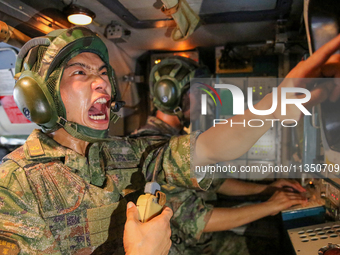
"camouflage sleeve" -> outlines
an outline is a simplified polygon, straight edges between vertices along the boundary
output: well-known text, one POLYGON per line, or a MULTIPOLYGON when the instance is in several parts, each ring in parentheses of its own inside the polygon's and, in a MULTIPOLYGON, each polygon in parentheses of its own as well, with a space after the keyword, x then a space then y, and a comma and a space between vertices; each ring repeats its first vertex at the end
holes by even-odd
MULTIPOLYGON (((157 180, 160 182, 164 181, 181 187, 202 189, 207 191, 213 179, 204 177, 203 180, 197 181, 193 166, 191 164, 197 138, 201 132, 194 132, 189 135, 175 136, 170 139, 145 138, 129 139, 128 138, 129 148, 125 150, 121 149, 121 154, 127 154, 126 151, 133 150, 136 158, 142 158, 139 164, 142 168, 142 170, 147 180, 150 181, 156 171, 157 180)), ((114 147, 113 142, 109 147, 114 147)))
POLYGON ((216 192, 221 186, 224 183, 225 179, 223 178, 219 179, 213 179, 213 180, 210 187, 209 186, 209 191, 211 191, 216 192))
POLYGON ((39 214, 39 210, 38 205, 33 195, 30 190, 24 171, 15 163, 9 160, 0 165, 0 248, 1 254, 7 254, 3 252, 10 254, 22 254, 26 255, 37 254, 61 254, 49 229, 45 222, 39 214))
POLYGON ((178 186, 190 188, 199 188, 204 190, 208 189, 212 181, 212 178, 203 177, 203 180, 197 181, 197 177, 194 170, 194 166, 191 164, 193 157, 196 141, 200 133, 199 131, 189 134, 191 135, 186 135, 174 137, 170 139, 168 148, 164 151, 163 160, 163 166, 165 178, 168 182, 178 186))
MULTIPOLYGON (((195 190, 176 187, 169 185, 162 185, 162 191, 167 195, 167 201, 166 205, 168 206, 173 210, 174 214, 171 220, 172 226, 178 229, 181 233, 180 235, 184 234, 183 238, 194 238, 197 240, 199 239, 212 213, 213 206, 205 203, 197 194, 195 190)), ((173 230, 174 233, 179 231, 173 230)))

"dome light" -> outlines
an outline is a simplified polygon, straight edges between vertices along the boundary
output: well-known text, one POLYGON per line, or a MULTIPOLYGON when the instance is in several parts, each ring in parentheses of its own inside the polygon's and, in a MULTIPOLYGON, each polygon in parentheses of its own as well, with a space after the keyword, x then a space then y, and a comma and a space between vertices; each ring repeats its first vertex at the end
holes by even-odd
POLYGON ((73 24, 78 25, 86 25, 90 24, 95 17, 96 16, 95 13, 94 13, 88 9, 87 8, 72 4, 65 9, 65 11, 68 16, 68 21, 73 24))

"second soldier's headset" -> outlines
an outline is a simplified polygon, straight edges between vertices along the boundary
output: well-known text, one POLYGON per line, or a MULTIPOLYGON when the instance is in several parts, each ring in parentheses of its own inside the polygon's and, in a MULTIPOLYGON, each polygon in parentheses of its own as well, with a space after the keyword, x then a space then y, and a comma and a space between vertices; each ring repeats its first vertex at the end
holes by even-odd
POLYGON ((175 115, 178 117, 182 124, 184 123, 183 109, 182 100, 183 96, 188 90, 190 86, 190 79, 197 77, 209 77, 210 73, 208 69, 204 66, 200 66, 197 62, 191 59, 183 57, 176 56, 163 59, 162 61, 153 67, 150 73, 149 80, 150 93, 153 98, 153 102, 156 108, 161 111, 168 114, 175 115))
MULTIPOLYGON (((90 142, 94 142, 99 139, 106 138, 108 134, 108 130, 96 130, 71 122, 67 121, 66 111, 63 103, 61 99, 59 86, 65 64, 73 57, 83 52, 89 52, 97 54, 107 66, 109 79, 112 89, 111 102, 114 102, 117 94, 114 71, 109 63, 107 48, 101 39, 93 32, 85 27, 76 26, 69 29, 56 30, 43 37, 34 38, 25 44, 21 49, 18 55, 15 70, 15 74, 16 82, 13 93, 14 99, 18 107, 25 117, 39 125, 45 132, 52 132, 62 127, 74 137, 90 142)), ((122 103, 112 104, 110 120, 117 120, 118 116, 112 112, 118 111, 122 103)))

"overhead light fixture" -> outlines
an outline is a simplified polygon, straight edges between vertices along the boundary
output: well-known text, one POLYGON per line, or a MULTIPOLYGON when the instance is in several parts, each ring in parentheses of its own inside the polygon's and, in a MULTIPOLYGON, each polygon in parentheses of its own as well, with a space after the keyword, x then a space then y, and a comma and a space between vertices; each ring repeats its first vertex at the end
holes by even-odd
POLYGON ((90 24, 95 17, 96 16, 95 13, 84 7, 72 4, 65 9, 65 11, 68 16, 68 21, 73 24, 78 25, 86 25, 90 24))

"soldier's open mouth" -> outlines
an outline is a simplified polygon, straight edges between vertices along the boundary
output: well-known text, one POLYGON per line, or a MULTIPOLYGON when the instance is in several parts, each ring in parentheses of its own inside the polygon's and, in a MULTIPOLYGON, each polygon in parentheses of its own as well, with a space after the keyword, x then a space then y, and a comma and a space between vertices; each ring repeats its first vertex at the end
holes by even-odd
POLYGON ((107 114, 107 110, 109 107, 110 101, 103 97, 99 98, 93 103, 93 104, 89 110, 88 113, 89 118, 93 120, 106 120, 108 119, 107 114))

